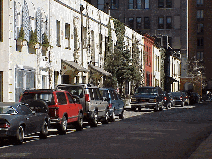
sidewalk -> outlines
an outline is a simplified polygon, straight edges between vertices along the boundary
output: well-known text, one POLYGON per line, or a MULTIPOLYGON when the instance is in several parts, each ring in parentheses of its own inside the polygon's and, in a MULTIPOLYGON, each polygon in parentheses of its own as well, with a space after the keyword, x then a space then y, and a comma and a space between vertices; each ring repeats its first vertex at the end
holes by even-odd
POLYGON ((211 159, 212 157, 212 134, 210 134, 210 136, 200 144, 198 148, 193 152, 189 158, 190 159, 211 159))

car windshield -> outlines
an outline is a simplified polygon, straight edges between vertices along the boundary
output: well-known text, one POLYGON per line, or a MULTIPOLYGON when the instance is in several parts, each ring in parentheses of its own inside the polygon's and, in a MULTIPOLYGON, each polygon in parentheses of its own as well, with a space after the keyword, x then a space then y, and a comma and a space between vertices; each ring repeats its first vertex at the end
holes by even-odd
POLYGON ((182 95, 181 92, 172 92, 171 94, 174 96, 181 96, 182 95))
POLYGON ((108 90, 100 90, 100 94, 104 97, 107 97, 105 98, 109 99, 109 95, 108 90))
POLYGON ((139 88, 136 90, 136 94, 157 94, 157 89, 153 88, 139 88))
POLYGON ((53 94, 51 93, 25 93, 27 94, 23 94, 23 96, 21 100, 21 102, 26 102, 30 100, 43 100, 47 102, 53 102, 53 94))
POLYGON ((17 113, 17 111, 11 106, 0 106, 0 114, 10 114, 17 113))
POLYGON ((58 89, 65 90, 66 90, 72 94, 72 95, 76 95, 80 97, 81 98, 83 98, 83 88, 79 86, 58 86, 58 89))

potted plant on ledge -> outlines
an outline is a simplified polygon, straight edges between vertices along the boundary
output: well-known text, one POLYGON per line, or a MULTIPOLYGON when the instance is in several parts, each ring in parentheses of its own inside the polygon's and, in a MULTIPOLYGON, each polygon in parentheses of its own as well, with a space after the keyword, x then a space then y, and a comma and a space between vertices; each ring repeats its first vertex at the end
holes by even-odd
POLYGON ((29 45, 28 43, 29 48, 38 49, 39 48, 39 44, 37 40, 37 32, 35 31, 36 32, 31 31, 29 45))
POLYGON ((27 41, 24 37, 24 32, 23 27, 21 27, 18 38, 16 41, 17 46, 22 46, 20 47, 24 46, 27 46, 27 41))

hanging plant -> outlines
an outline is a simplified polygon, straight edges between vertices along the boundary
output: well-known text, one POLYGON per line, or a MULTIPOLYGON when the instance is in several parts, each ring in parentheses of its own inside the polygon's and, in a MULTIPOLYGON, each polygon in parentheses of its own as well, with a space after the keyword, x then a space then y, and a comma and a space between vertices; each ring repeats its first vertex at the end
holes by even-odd
POLYGON ((45 32, 43 35, 42 44, 42 46, 46 48, 50 46, 49 43, 48 38, 45 32))
POLYGON ((39 47, 35 45, 38 44, 39 44, 37 38, 37 31, 33 32, 32 30, 30 33, 30 36, 29 47, 33 48, 37 48, 39 47))

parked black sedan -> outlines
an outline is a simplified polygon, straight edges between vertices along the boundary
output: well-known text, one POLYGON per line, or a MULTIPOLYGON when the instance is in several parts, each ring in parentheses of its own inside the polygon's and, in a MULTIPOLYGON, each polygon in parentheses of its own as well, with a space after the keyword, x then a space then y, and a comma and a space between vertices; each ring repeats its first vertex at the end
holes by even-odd
POLYGON ((27 104, 21 103, 0 103, 0 136, 2 141, 4 138, 8 138, 12 140, 11 141, 16 143, 17 144, 22 144, 24 140, 24 136, 30 134, 34 133, 39 132, 40 138, 46 138, 48 134, 48 130, 49 118, 47 113, 36 113, 31 110, 28 106, 27 104))

